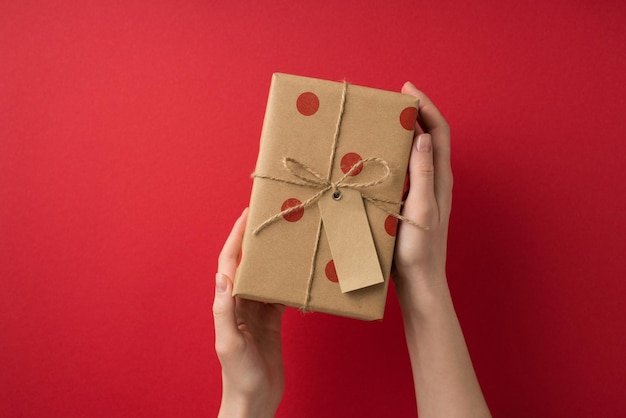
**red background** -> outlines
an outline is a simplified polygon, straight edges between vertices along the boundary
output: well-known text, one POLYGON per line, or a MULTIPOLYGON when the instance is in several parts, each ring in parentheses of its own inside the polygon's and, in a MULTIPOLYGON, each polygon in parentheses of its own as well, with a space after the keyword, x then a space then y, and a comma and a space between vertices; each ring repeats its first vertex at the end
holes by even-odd
MULTIPOLYGON (((2 1, 0 12, 0 415, 4 417, 213 417, 220 401, 220 368, 213 351, 211 306, 217 254, 233 222, 247 203, 271 72, 279 71, 396 90, 409 78, 432 97, 452 125, 455 196, 449 244, 449 282, 482 387, 495 417, 625 416, 626 372, 624 318, 626 313, 624 192, 626 83, 626 6, 619 0, 369 2, 355 1, 278 2, 105 0, 52 2, 2 1)), ((392 288, 384 321, 372 323, 287 310, 284 331, 287 389, 278 417, 411 416, 415 401, 398 306, 392 288)))

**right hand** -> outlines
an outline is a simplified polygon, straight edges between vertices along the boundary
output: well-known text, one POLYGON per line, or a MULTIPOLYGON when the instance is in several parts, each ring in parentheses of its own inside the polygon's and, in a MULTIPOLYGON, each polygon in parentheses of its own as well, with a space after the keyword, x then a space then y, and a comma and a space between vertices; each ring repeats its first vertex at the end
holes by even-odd
POLYGON ((398 229, 394 262, 393 278, 401 303, 418 296, 423 288, 432 290, 433 286, 447 285, 445 271, 447 246, 448 224, 451 207, 453 182, 450 161, 450 127, 439 111, 429 98, 408 81, 402 88, 402 92, 420 98, 416 133, 409 163, 410 188, 402 211, 403 215, 419 224, 429 226, 429 230, 422 230, 412 225, 401 222, 398 229))

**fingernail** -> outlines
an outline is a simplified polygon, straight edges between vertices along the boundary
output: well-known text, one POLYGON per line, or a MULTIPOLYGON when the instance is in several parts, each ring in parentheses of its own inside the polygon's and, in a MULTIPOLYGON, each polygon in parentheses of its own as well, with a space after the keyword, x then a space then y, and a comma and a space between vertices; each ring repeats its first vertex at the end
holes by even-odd
POLYGON ((406 83, 405 84, 409 86, 411 88, 415 90, 417 90, 416 86, 411 82, 410 81, 406 81, 406 83))
POLYGON ((432 148, 431 137, 429 134, 422 134, 418 136, 417 145, 417 150, 420 152, 430 152, 432 148))
POLYGON ((217 293, 222 293, 226 291, 228 285, 226 277, 222 274, 217 272, 216 277, 215 288, 217 293))

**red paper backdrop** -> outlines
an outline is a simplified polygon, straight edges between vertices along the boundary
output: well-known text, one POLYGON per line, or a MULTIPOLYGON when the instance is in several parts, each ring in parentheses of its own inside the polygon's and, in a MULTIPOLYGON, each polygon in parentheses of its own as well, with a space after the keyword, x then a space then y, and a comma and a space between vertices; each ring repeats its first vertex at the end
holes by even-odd
MULTIPOLYGON (((271 72, 279 71, 397 90, 407 78, 429 93, 452 124, 455 197, 449 248, 449 281, 482 387, 495 417, 625 416, 625 401, 625 206, 626 6, 619 0, 372 2, 353 1, 275 2, 106 0, 45 2, 3 0, 0 9, 0 411, 2 417, 192 417, 215 415, 219 405, 220 371, 213 349, 211 306, 217 253, 233 221, 247 203, 271 72)), ((278 417, 412 416, 415 401, 399 311, 392 288, 384 321, 371 323, 289 310, 285 315, 284 336, 287 388, 278 417)))

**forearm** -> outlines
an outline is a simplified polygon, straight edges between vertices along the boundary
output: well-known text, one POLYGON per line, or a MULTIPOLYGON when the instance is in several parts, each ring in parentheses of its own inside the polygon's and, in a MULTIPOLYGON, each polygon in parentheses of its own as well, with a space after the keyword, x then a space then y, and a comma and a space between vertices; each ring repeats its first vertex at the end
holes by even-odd
POLYGON ((460 417, 491 417, 481 391, 452 301, 445 277, 440 280, 429 280, 430 283, 439 283, 435 286, 424 286, 419 289, 420 280, 412 280, 412 289, 402 289, 400 300, 404 320, 407 343, 413 372, 418 409, 420 418, 443 417, 449 418, 460 417))

